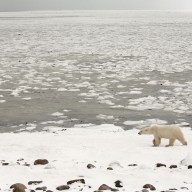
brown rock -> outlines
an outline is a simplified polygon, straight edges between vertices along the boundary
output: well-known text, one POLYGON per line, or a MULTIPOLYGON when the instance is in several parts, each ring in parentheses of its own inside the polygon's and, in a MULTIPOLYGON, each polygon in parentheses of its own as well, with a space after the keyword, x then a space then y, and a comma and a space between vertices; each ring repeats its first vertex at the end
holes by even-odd
POLYGON ((54 191, 48 190, 45 192, 52 192, 54 191))
POLYGON ((77 180, 72 180, 67 182, 67 185, 70 185, 76 182, 78 182, 84 184, 85 184, 85 180, 83 179, 75 179, 77 180))
POLYGON ((29 180, 28 185, 34 185, 32 184, 36 185, 42 183, 44 181, 30 181, 29 180))
POLYGON ((67 190, 71 188, 67 185, 62 185, 56 188, 56 189, 60 191, 65 190, 67 190))
POLYGON ((25 189, 27 189, 26 186, 20 183, 17 183, 10 186, 11 190, 13 187, 13 192, 25 192, 25 189))
POLYGON ((161 163, 157 163, 156 166, 157 167, 166 167, 166 165, 161 163))
POLYGON ((172 165, 168 168, 172 169, 173 168, 177 168, 177 165, 172 165))
POLYGON ((113 170, 113 168, 112 167, 108 167, 107 170, 113 170))
POLYGON ((102 184, 99 188, 98 190, 102 190, 100 191, 105 190, 118 191, 118 189, 116 189, 112 188, 105 184, 102 184))
POLYGON ((147 189, 148 188, 151 190, 156 190, 156 189, 153 185, 149 184, 146 184, 142 187, 147 189))
POLYGON ((36 161, 35 159, 34 165, 45 165, 49 163, 50 162, 46 159, 37 159, 36 161))

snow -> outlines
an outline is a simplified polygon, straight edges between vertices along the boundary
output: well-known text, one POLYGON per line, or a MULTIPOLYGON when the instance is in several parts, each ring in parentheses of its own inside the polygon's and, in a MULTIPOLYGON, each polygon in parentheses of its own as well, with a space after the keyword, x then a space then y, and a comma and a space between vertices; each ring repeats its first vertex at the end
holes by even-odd
POLYGON ((1 169, 0 179, 2 191, 7 191, 10 185, 19 182, 24 184, 30 189, 35 189, 37 185, 28 186, 28 181, 44 181, 37 186, 46 186, 51 190, 56 191, 56 187, 66 184, 70 180, 84 178, 86 183, 85 185, 81 184, 72 184, 69 191, 73 191, 80 186, 86 192, 91 192, 98 189, 100 185, 105 183, 111 187, 115 188, 114 183, 117 180, 121 180, 123 184, 123 188, 119 188, 119 191, 141 191, 144 184, 148 183, 154 185, 158 191, 167 190, 171 188, 176 188, 180 191, 187 191, 181 187, 186 187, 192 191, 191 176, 191 170, 187 168, 188 163, 192 163, 190 154, 192 145, 190 142, 192 139, 192 132, 190 128, 182 128, 189 145, 187 146, 182 146, 177 141, 174 147, 163 147, 168 141, 163 139, 161 147, 152 147, 152 136, 140 136, 137 129, 125 131, 120 127, 109 124, 104 124, 99 126, 91 125, 85 125, 84 128, 80 127, 63 129, 56 127, 45 127, 45 131, 39 132, 5 133, 0 135, 1 144, 0 149, 1 159, 10 164, 6 166, 0 165, 1 169), (37 158, 44 159, 48 159, 49 165, 32 165, 37 158), (156 168, 157 163, 165 163, 167 167, 156 168), (89 169, 86 167, 89 163, 93 164, 97 168, 89 169), (168 167, 173 164, 179 167, 173 170, 168 167), (108 167, 112 167, 114 170, 107 170, 108 167), (23 161, 19 161, 19 165, 17 160, 23 158, 23 161), (26 161, 30 166, 24 166, 26 161), (132 164, 138 164, 135 166, 129 166, 132 164))

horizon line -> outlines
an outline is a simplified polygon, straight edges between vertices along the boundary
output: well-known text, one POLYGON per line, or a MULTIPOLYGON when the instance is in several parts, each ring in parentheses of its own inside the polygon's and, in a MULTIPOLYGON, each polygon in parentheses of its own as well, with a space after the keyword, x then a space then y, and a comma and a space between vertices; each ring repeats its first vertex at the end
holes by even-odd
POLYGON ((19 12, 41 12, 45 11, 43 12, 49 11, 53 12, 56 11, 54 12, 65 11, 155 11, 153 12, 157 11, 161 11, 178 12, 192 12, 192 9, 182 9, 184 10, 176 9, 34 9, 32 10, 12 10, 14 11, 8 10, 9 11, 5 10, 5 11, 0 10, 0 13, 4 13, 19 12))

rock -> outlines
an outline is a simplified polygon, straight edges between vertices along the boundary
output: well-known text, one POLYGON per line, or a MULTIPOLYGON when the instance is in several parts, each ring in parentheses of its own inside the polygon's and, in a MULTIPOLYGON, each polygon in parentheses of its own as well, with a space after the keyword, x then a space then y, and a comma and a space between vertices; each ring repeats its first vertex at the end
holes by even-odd
POLYGON ((16 161, 23 161, 25 159, 21 158, 16 161))
POLYGON ((92 164, 88 164, 87 167, 88 169, 92 169, 96 167, 92 164))
POLYGON ((177 168, 177 165, 172 165, 168 168, 172 169, 173 168, 177 168))
POLYGON ((99 188, 98 190, 100 191, 101 189, 101 191, 105 190, 118 191, 118 189, 114 189, 105 184, 102 184, 99 188))
POLYGON ((121 181, 119 180, 118 180, 113 183, 115 183, 115 187, 121 188, 122 186, 123 188, 123 185, 121 181))
POLYGON ((55 167, 51 164, 49 164, 45 166, 44 169, 55 169, 55 167))
POLYGON ((13 192, 25 192, 25 189, 27 189, 25 185, 21 183, 17 183, 10 186, 11 190, 13 187, 13 192))
POLYGON ((60 185, 62 186, 58 186, 56 189, 60 191, 65 190, 67 190, 71 188, 67 185, 60 185))
POLYGON ((52 192, 54 191, 48 190, 45 192, 52 192))
POLYGON ((181 187, 181 189, 190 190, 186 187, 181 187))
POLYGON ((23 165, 24 166, 29 166, 31 165, 25 162, 23 165))
POLYGON ((149 184, 146 184, 142 187, 146 189, 149 188, 151 190, 156 190, 156 189, 153 185, 149 184))
POLYGON ((36 161, 35 159, 34 165, 45 165, 49 163, 50 162, 46 159, 37 159, 36 161))
POLYGON ((115 161, 111 162, 111 164, 110 162, 109 167, 118 167, 123 168, 123 166, 119 163, 121 162, 115 161))
POLYGON ((188 165, 188 169, 192 169, 192 165, 188 165))
POLYGON ((38 187, 34 190, 39 190, 46 191, 47 189, 47 187, 45 186, 41 187, 38 187))
POLYGON ((139 166, 136 164, 130 164, 127 166, 139 166))
POLYGON ((9 165, 9 163, 2 163, 3 166, 5 166, 9 165))
POLYGON ((35 190, 30 190, 30 192, 35 192, 35 190))
POLYGON ((42 183, 44 181, 30 181, 29 180, 28 185, 34 185, 32 184, 36 185, 42 183))
POLYGON ((108 167, 107 170, 113 170, 113 168, 112 167, 108 167))
POLYGON ((85 180, 83 179, 75 179, 77 180, 72 180, 67 182, 67 185, 70 185, 76 182, 78 182, 84 184, 85 184, 85 180))
POLYGON ((143 189, 142 192, 150 192, 146 189, 143 189))
POLYGON ((156 166, 157 167, 166 167, 166 165, 161 163, 157 163, 156 166))
POLYGON ((192 165, 192 155, 190 154, 188 154, 184 159, 180 161, 180 164, 183 165, 192 165))

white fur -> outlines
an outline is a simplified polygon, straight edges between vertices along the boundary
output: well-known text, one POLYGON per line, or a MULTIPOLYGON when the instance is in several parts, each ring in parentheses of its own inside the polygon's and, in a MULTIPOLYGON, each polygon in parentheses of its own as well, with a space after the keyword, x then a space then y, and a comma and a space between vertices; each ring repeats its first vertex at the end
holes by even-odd
POLYGON ((153 142, 154 146, 159 146, 162 138, 169 139, 169 144, 165 146, 173 146, 176 139, 180 141, 183 145, 187 145, 187 143, 181 130, 181 128, 176 125, 158 125, 154 124, 156 125, 152 125, 149 127, 143 128, 139 133, 140 135, 145 134, 150 135, 154 135, 154 139, 153 142))

